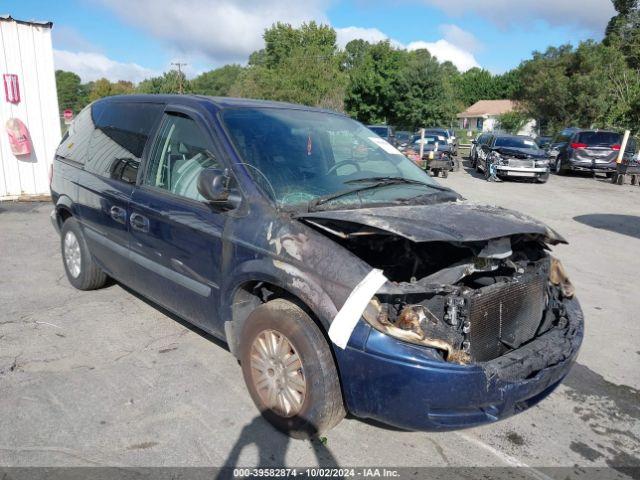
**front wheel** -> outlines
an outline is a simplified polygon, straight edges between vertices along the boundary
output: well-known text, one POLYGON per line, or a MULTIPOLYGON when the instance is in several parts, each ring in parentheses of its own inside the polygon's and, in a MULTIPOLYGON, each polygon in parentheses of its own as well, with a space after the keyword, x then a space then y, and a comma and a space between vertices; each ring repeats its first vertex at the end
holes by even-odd
POLYGON ((292 302, 282 299, 275 299, 256 308, 245 321, 241 336, 240 357, 244 379, 252 399, 264 417, 278 429, 295 438, 309 438, 327 431, 337 424, 345 415, 338 375, 329 346, 319 328, 306 312, 292 302))
POLYGON ((90 252, 79 224, 73 217, 66 219, 61 230, 61 250, 65 272, 70 283, 76 288, 80 290, 92 290, 100 288, 105 285, 107 278, 106 274, 97 266, 90 252))
POLYGON ((560 175, 564 175, 566 172, 563 166, 562 165, 562 161, 560 157, 558 157, 557 156, 554 170, 556 174, 560 175))

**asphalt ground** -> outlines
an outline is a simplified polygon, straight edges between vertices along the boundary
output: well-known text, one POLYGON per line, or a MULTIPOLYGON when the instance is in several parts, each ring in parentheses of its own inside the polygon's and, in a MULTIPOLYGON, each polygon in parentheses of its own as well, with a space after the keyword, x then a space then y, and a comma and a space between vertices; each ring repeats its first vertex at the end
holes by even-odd
POLYGON ((498 423, 458 432, 440 433, 405 432, 353 418, 346 418, 321 441, 294 441, 275 431, 259 416, 245 388, 238 363, 221 343, 191 327, 116 283, 98 291, 80 292, 71 287, 63 273, 58 237, 49 222, 50 204, 0 202, 0 466, 174 466, 371 466, 404 467, 418 475, 420 467, 519 467, 524 478, 559 478, 549 467, 568 467, 563 471, 575 476, 594 475, 594 467, 606 467, 609 475, 637 477, 640 471, 623 468, 640 465, 640 300, 638 292, 640 261, 640 187, 612 185, 603 178, 552 176, 546 185, 520 182, 488 183, 466 166, 440 181, 473 201, 500 205, 525 212, 549 224, 568 239, 569 245, 554 247, 554 254, 561 258, 575 287, 586 316, 586 335, 577 363, 563 384, 549 398, 524 413, 498 423))

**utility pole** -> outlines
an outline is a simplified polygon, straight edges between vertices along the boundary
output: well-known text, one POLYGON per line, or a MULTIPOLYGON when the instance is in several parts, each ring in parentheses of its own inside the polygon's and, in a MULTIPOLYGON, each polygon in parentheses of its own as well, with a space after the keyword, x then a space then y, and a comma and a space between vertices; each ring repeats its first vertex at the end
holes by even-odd
POLYGON ((176 62, 172 62, 171 64, 172 66, 176 66, 178 71, 178 86, 179 94, 183 94, 183 79, 182 72, 181 68, 187 65, 187 63, 176 62))

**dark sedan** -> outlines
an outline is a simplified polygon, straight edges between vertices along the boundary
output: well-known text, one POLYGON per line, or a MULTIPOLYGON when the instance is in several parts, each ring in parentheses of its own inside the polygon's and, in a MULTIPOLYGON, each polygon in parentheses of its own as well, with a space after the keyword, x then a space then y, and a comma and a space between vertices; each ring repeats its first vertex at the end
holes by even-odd
POLYGON ((486 143, 478 146, 478 159, 475 169, 483 171, 486 179, 525 178, 534 179, 541 183, 547 182, 549 174, 549 161, 547 153, 539 147, 532 137, 495 134, 486 143))

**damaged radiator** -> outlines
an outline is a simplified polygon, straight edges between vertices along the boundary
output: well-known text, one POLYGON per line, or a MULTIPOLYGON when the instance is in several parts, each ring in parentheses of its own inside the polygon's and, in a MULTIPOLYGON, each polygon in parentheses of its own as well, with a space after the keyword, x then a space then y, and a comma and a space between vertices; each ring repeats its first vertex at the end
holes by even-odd
POLYGON ((496 284, 481 289, 471 296, 467 298, 468 352, 475 361, 485 361, 493 359, 503 354, 510 349, 517 348, 533 338, 541 322, 545 306, 545 276, 534 274, 506 284, 496 284))

